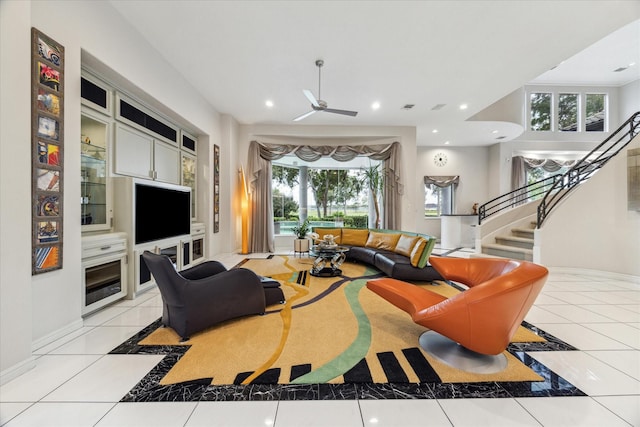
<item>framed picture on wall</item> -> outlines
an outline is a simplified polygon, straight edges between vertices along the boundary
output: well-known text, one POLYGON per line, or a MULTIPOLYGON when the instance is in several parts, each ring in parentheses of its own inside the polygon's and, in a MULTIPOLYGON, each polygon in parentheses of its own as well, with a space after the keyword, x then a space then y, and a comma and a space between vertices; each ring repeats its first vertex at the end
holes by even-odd
POLYGON ((32 274, 38 274, 62 268, 64 167, 63 166, 64 134, 64 47, 35 28, 32 28, 31 65, 31 109, 32 181, 32 274))
POLYGON ((219 232, 219 223, 220 201, 220 190, 219 192, 220 184, 220 149, 218 145, 214 145, 214 199, 213 197, 214 223, 213 232, 215 233, 219 232))

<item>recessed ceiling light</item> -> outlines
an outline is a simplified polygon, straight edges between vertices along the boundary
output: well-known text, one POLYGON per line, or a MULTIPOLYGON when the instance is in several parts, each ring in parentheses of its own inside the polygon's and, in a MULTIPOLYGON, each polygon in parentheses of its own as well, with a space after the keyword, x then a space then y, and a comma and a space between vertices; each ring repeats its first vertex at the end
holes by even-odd
POLYGON ((492 133, 494 134, 496 134, 500 131, 496 130, 493 130, 492 133))
POLYGON ((438 130, 437 129, 433 129, 432 132, 432 133, 436 134, 434 133, 438 133, 438 130))
POLYGON ((270 108, 274 106, 274 105, 273 101, 269 100, 268 99, 265 103, 266 106, 270 108))
POLYGON ((380 108, 380 103, 378 102, 374 102, 371 107, 374 110, 376 110, 380 108))
POLYGON ((468 107, 468 105, 466 104, 462 104, 458 107, 462 110, 466 110, 468 107))
POLYGON ((450 141, 445 141, 444 143, 445 145, 449 145, 450 143, 450 141))

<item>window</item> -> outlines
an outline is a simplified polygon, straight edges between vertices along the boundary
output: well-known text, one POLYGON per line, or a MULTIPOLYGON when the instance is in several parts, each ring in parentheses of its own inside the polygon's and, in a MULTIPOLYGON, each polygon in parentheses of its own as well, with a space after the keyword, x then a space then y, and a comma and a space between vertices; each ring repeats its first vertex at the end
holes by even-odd
POLYGON ((531 93, 530 98, 530 108, 531 114, 530 129, 534 131, 551 131, 551 113, 552 93, 531 93))
POLYGON ((372 163, 374 170, 379 162, 366 160, 353 163, 345 162, 345 167, 338 168, 334 166, 312 167, 313 163, 322 164, 319 160, 306 166, 298 166, 299 160, 292 160, 285 157, 281 161, 288 164, 272 164, 272 197, 275 234, 283 235, 292 234, 291 228, 299 222, 300 217, 307 217, 313 226, 340 226, 358 228, 374 227, 373 222, 382 215, 382 194, 378 193, 378 210, 375 209, 365 173, 372 163), (306 192, 300 193, 300 182, 306 182, 306 192), (296 162, 296 167, 290 164, 296 162))
POLYGON ((527 98, 528 130, 535 132, 607 132, 609 118, 608 113, 609 95, 604 88, 601 93, 583 91, 574 93, 554 90, 554 88, 546 88, 542 91, 537 87, 531 91, 527 91, 527 98))
POLYGON ((601 132, 605 131, 606 112, 605 108, 606 98, 606 94, 586 94, 586 108, 585 127, 587 132, 601 132))
POLYGON ((570 131, 574 132, 578 130, 578 94, 572 94, 560 93, 558 101, 558 127, 560 131, 570 131))
POLYGON ((446 215, 455 213, 455 190, 459 180, 459 176, 424 176, 425 190, 425 217, 438 217, 442 215, 446 215))

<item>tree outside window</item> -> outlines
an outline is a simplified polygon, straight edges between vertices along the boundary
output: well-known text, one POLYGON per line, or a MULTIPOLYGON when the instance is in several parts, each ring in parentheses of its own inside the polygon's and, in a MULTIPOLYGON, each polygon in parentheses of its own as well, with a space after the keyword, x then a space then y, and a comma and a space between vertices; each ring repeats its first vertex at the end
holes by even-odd
POLYGON ((572 94, 560 93, 558 100, 558 127, 560 131, 568 132, 576 132, 578 129, 578 94, 572 94))
POLYGON ((574 93, 551 92, 532 92, 528 94, 529 130, 534 131, 585 132, 603 132, 607 131, 608 111, 608 93, 588 93, 584 92, 574 93))
POLYGON ((552 110, 551 106, 552 100, 552 93, 531 93, 530 98, 530 129, 533 131, 550 131, 551 129, 552 110))
POLYGON ((365 171, 360 168, 342 168, 344 169, 306 167, 307 187, 306 192, 307 206, 299 205, 300 194, 299 181, 300 168, 296 166, 289 166, 272 164, 272 200, 276 234, 290 234, 290 228, 298 223, 302 209, 307 209, 309 219, 314 226, 331 226, 335 223, 341 223, 347 227, 365 228, 369 226, 368 218, 369 214, 369 191, 365 177, 365 171))

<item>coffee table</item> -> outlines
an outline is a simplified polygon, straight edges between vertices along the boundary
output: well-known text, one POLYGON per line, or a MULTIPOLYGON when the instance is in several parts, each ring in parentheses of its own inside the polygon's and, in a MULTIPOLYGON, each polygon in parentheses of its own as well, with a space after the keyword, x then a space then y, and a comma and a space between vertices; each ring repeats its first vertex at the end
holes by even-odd
POLYGON ((311 247, 310 255, 316 257, 310 272, 311 275, 321 277, 334 277, 342 274, 342 270, 340 268, 346 257, 345 253, 348 252, 349 248, 342 246, 329 246, 315 245, 311 247))

